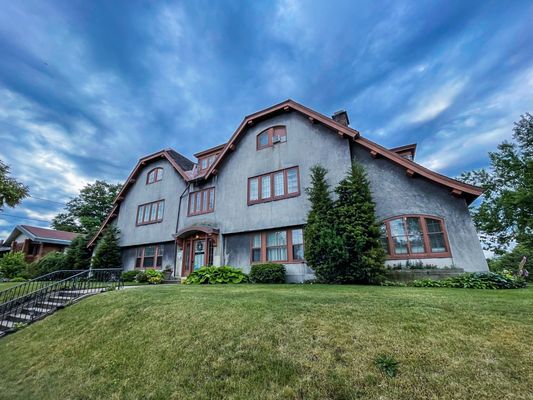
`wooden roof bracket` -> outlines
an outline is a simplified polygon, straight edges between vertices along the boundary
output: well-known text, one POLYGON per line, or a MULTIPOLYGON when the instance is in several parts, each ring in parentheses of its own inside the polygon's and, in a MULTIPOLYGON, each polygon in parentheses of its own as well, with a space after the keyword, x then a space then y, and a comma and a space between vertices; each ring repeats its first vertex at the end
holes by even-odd
POLYGON ((370 152, 371 157, 375 159, 378 157, 378 153, 376 151, 372 150, 370 152))
POLYGON ((413 170, 409 169, 407 169, 406 172, 407 176, 411 177, 412 178, 414 177, 415 173, 413 170))

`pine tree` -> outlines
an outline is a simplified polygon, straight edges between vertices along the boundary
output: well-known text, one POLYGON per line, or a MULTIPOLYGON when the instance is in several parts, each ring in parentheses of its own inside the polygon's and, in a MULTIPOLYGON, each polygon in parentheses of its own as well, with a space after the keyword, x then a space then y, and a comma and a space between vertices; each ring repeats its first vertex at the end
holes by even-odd
POLYGON ((326 180, 327 170, 323 167, 319 165, 315 165, 311 170, 311 186, 306 189, 311 206, 304 232, 305 252, 305 256, 308 266, 314 270, 318 280, 322 282, 336 282, 337 266, 341 260, 344 260, 347 256, 344 250, 342 239, 336 236, 332 215, 333 205, 329 185, 326 180))
POLYGON ((384 271, 384 265, 385 253, 380 241, 380 232, 375 213, 375 205, 372 199, 369 183, 363 167, 354 162, 347 176, 339 184, 335 190, 338 197, 334 204, 332 216, 334 217, 336 234, 342 239, 346 256, 337 267, 336 283, 373 283, 379 280, 384 271))
POLYGON ((99 268, 122 268, 122 262, 121 251, 119 245, 119 232, 117 228, 113 226, 109 226, 103 235, 96 248, 94 256, 92 260, 92 268, 98 269, 99 268))
POLYGON ((67 269, 89 269, 91 264, 91 258, 92 254, 90 249, 86 248, 89 241, 89 235, 80 235, 73 239, 66 253, 65 260, 65 265, 67 269))

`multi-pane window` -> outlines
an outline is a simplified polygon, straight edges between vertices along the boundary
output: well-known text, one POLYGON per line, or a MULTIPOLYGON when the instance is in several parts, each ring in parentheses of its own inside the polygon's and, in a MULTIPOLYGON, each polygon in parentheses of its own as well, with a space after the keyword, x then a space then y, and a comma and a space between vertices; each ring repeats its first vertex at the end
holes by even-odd
POLYGON ((299 175, 299 171, 298 167, 293 167, 291 168, 262 175, 257 177, 248 178, 248 203, 250 204, 281 199, 289 197, 294 197, 300 195, 299 175))
POLYGON ((384 222, 381 227, 381 240, 388 255, 392 258, 417 258, 446 257, 450 255, 443 221, 439 218, 420 216, 404 216, 390 219, 384 222))
POLYGON ((266 129, 257 135, 257 150, 259 150, 267 147, 271 147, 278 143, 282 143, 287 141, 287 134, 285 126, 277 126, 266 129))
POLYGON ((189 197, 188 214, 189 216, 193 215, 209 213, 214 211, 215 201, 215 188, 208 188, 204 189, 190 193, 189 197))
POLYGON ((140 247, 136 249, 136 259, 135 268, 158 268, 158 269, 162 267, 164 251, 164 245, 150 245, 148 246, 140 247))
POLYGON ((149 184, 157 182, 162 180, 164 171, 163 168, 158 168, 153 169, 148 172, 146 180, 146 184, 149 184))
POLYGON ((257 262, 298 262, 304 260, 304 254, 303 231, 300 227, 295 229, 290 229, 274 230, 263 232, 256 232, 251 235, 251 250, 250 259, 252 263, 257 262))
POLYGON ((202 171, 207 170, 216 160, 218 153, 203 157, 199 159, 199 170, 202 171))
POLYGON ((164 200, 158 201, 141 205, 138 206, 137 217, 136 224, 139 225, 160 222, 163 220, 164 208, 164 200))

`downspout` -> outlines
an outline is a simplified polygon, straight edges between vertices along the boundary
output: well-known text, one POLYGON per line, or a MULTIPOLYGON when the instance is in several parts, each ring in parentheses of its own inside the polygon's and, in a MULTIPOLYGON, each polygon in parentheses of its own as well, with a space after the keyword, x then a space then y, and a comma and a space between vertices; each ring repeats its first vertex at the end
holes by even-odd
MULTIPOLYGON (((179 223, 180 219, 181 209, 182 200, 185 195, 185 194, 189 189, 191 184, 189 181, 186 187, 180 196, 179 200, 178 211, 176 226, 175 233, 177 234, 179 230, 179 223)), ((176 272, 177 254, 177 246, 175 247, 174 256, 174 276, 176 276, 176 272)), ((175 243, 177 243, 176 240, 175 243)))

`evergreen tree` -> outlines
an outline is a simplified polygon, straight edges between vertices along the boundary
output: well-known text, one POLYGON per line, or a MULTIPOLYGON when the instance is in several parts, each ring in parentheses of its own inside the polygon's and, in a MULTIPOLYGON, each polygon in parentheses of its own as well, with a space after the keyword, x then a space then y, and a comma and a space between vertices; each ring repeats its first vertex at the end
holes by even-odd
POLYGON ((332 216, 334 217, 336 234, 342 239, 346 257, 340 260, 337 269, 337 275, 335 281, 339 283, 372 283, 378 281, 384 272, 385 253, 380 240, 380 231, 375 214, 375 205, 372 199, 369 183, 363 167, 354 162, 347 176, 339 184, 336 188, 337 199, 334 204, 332 216))
POLYGON ((113 226, 109 226, 106 230, 99 242, 96 248, 94 256, 92 260, 92 268, 98 269, 99 268, 122 268, 122 259, 119 244, 119 232, 117 228, 113 226))
POLYGON ((65 267, 68 269, 88 269, 90 268, 92 252, 87 247, 90 237, 87 235, 79 235, 74 239, 73 239, 66 253, 65 260, 65 267))
POLYGON ((341 238, 336 236, 332 217, 333 203, 331 196, 329 185, 326 180, 327 170, 320 165, 316 165, 311 168, 311 186, 306 189, 311 206, 304 231, 305 253, 306 263, 314 270, 318 280, 324 282, 333 282, 336 280, 338 260, 344 260, 346 256, 341 238))

